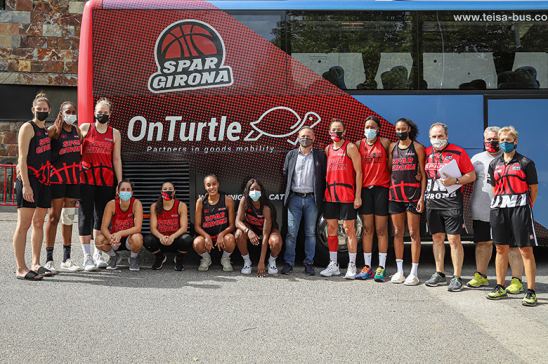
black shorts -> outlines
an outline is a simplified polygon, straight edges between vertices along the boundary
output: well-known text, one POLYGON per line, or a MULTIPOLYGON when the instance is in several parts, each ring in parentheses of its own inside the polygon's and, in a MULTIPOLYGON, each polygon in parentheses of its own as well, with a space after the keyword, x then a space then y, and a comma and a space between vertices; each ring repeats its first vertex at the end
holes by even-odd
POLYGON ((430 234, 443 233, 454 235, 462 234, 464 224, 463 213, 461 209, 451 209, 443 210, 431 209, 427 209, 426 214, 428 229, 430 234))
POLYGON ((354 203, 345 203, 325 202, 324 207, 323 215, 324 219, 350 220, 355 220, 357 216, 357 212, 354 208, 354 203))
POLYGON ((80 184, 52 184, 51 187, 51 193, 52 199, 68 198, 73 199, 80 199, 80 184))
POLYGON ((92 234, 92 229, 100 230, 104 210, 106 205, 110 200, 114 199, 115 193, 114 187, 89 185, 85 184, 81 184, 80 187, 81 192, 80 201, 80 207, 78 213, 78 218, 79 236, 87 236, 92 234))
POLYGON ((491 228, 491 224, 488 222, 483 221, 479 220, 473 220, 473 225, 474 241, 475 243, 492 241, 491 228))
POLYGON ((410 212, 414 214, 420 215, 420 214, 417 210, 417 203, 415 202, 407 202, 389 201, 389 205, 388 210, 389 210, 389 214, 398 214, 406 212, 410 212))
POLYGON ((130 250, 128 244, 128 237, 126 236, 127 237, 122 237, 120 240, 120 245, 116 251, 122 251, 126 250, 126 251, 130 250))
POLYGON ((509 208, 499 208, 491 209, 490 218, 494 244, 507 245, 514 247, 526 247, 538 245, 534 228, 533 221, 532 211, 529 206, 520 206, 509 208))
POLYGON ((188 252, 192 251, 193 247, 193 237, 186 233, 181 236, 175 239, 172 245, 170 246, 163 245, 157 237, 151 234, 145 236, 144 240, 144 244, 145 248, 151 252, 155 252, 159 250, 162 252, 188 252))
POLYGON ((51 191, 50 187, 40 183, 37 179, 29 176, 29 182, 31 187, 33 191, 34 202, 26 201, 23 197, 23 185, 20 179, 16 179, 15 188, 17 208, 51 208, 51 191))
POLYGON ((368 215, 372 214, 380 216, 388 216, 388 188, 379 186, 373 186, 370 188, 362 188, 361 195, 362 204, 359 210, 359 215, 368 215))

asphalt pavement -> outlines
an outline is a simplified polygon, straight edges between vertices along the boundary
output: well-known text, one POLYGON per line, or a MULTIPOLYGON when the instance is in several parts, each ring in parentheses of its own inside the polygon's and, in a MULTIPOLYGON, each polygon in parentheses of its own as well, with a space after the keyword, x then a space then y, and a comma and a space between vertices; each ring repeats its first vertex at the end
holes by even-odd
MULTIPOLYGON (((469 363, 482 362, 546 362, 548 354, 548 249, 537 249, 539 306, 532 308, 521 306, 521 295, 495 303, 484 298, 488 290, 467 290, 451 294, 445 287, 429 288, 423 285, 413 287, 368 281, 346 281, 342 278, 305 277, 300 266, 289 276, 259 278, 239 274, 239 261, 234 258, 235 272, 224 273, 217 262, 208 273, 199 273, 193 260, 183 272, 175 272, 170 264, 161 271, 153 271, 144 265, 140 272, 130 272, 126 269, 88 273, 63 274, 38 282, 16 281, 11 239, 15 224, 15 213, 0 213, 0 361, 4 363, 34 362, 63 363, 73 362, 243 363, 406 362, 469 363)), ((434 270, 431 245, 425 244, 419 269, 420 279, 424 282, 434 270)), ((465 247, 465 278, 469 279, 474 270, 473 245, 465 247)), ((82 254, 79 242, 73 245, 73 259, 81 265, 82 254)), ((60 243, 55 252, 56 263, 61 262, 62 250, 60 243)), ((396 264, 391 259, 387 268, 393 272, 396 264)), ((492 265, 489 274, 493 283, 494 269, 492 265)), ((406 261, 406 274, 410 267, 406 261)))

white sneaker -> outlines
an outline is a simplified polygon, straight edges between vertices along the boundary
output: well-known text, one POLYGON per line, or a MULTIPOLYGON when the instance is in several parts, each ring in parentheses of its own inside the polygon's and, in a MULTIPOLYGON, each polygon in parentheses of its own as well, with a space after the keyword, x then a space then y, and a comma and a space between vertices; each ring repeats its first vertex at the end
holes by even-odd
POLYGON ((97 253, 94 257, 95 264, 97 267, 98 268, 103 269, 107 267, 109 265, 103 257, 101 253, 97 253))
POLYGON ((323 269, 320 273, 320 275, 325 277, 338 276, 341 274, 339 269, 339 265, 335 262, 331 261, 324 271, 323 269))
POLYGON ((91 255, 86 255, 84 258, 84 264, 83 262, 84 270, 84 271, 89 272, 96 271, 97 269, 97 267, 91 255))
POLYGON ((278 269, 275 260, 271 261, 269 259, 268 268, 268 274, 271 275, 277 275, 278 273, 278 269))
POLYGON ((61 263, 60 265, 60 269, 59 270, 63 272, 77 272, 82 270, 82 268, 72 263, 71 259, 67 259, 66 261, 61 263))
POLYGON ((211 258, 209 257, 202 257, 200 263, 199 268, 198 266, 198 271, 204 272, 209 270, 209 268, 212 263, 211 258))
POLYGON ((391 278, 391 282, 395 284, 403 284, 406 279, 403 273, 397 272, 391 278))
POLYGON ((418 277, 415 275, 414 274, 410 274, 405 280, 404 285, 409 286, 414 286, 419 285, 420 281, 418 277))
POLYGON ((344 278, 350 280, 354 280, 357 273, 357 270, 355 264, 349 263, 346 273, 344 278))
POLYGON ((241 274, 247 275, 251 274, 252 270, 251 264, 248 265, 245 261, 244 264, 244 265, 241 270, 241 274))
POLYGON ((43 268, 45 268, 52 272, 52 273, 57 274, 57 272, 55 268, 54 263, 53 261, 47 261, 43 268))
POLYGON ((231 263, 230 256, 222 258, 221 257, 221 262, 222 268, 224 272, 231 272, 233 271, 233 267, 231 263))

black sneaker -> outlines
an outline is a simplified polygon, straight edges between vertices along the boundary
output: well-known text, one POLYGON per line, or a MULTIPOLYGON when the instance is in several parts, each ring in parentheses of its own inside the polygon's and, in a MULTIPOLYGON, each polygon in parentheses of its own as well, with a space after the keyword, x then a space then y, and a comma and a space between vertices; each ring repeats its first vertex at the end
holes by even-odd
POLYGON ((176 271, 182 271, 184 270, 183 259, 184 255, 182 254, 177 254, 174 259, 175 266, 174 269, 176 271))
POLYGON ((313 264, 305 263, 304 264, 305 269, 304 270, 305 274, 309 275, 310 276, 314 276, 315 274, 315 270, 313 264))
POLYGON ((459 277, 453 277, 450 282, 448 287, 448 291, 451 292, 457 292, 462 290, 463 288, 463 283, 461 278, 459 277))
POLYGON ((160 253, 156 254, 155 255, 155 259, 153 264, 152 267, 153 270, 161 270, 163 266, 164 263, 166 262, 167 258, 164 254, 160 253))
POLYGON ((293 270, 293 267, 289 264, 285 263, 281 270, 281 274, 286 275, 290 274, 293 270))
POLYGON ((425 284, 426 286, 430 287, 434 287, 442 285, 447 285, 446 277, 437 272, 436 272, 432 274, 431 278, 426 281, 425 284))

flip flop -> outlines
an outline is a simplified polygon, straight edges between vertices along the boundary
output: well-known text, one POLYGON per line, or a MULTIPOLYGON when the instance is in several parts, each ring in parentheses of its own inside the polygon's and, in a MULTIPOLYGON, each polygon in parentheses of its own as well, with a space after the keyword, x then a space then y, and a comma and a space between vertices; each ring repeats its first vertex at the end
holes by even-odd
POLYGON ((43 276, 44 277, 51 277, 55 275, 55 273, 49 270, 44 267, 40 266, 37 271, 38 274, 43 276))
POLYGON ((27 273, 25 276, 16 276, 17 279, 22 280, 39 281, 43 279, 45 277, 41 275, 32 270, 28 272, 27 273))

